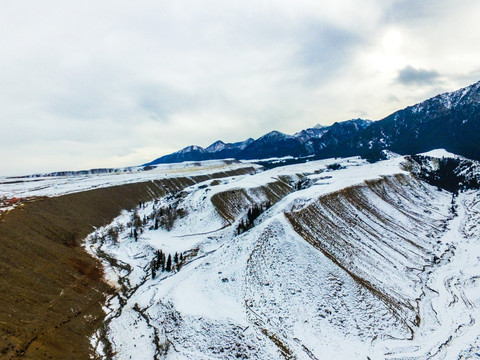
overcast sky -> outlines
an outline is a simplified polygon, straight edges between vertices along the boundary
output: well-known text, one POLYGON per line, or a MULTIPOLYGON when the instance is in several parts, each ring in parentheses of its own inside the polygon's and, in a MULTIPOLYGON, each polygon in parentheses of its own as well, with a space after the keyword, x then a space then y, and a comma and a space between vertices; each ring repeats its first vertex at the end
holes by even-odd
POLYGON ((0 3, 0 175, 24 174, 47 171, 138 165, 191 144, 206 146, 219 139, 230 142, 259 137, 272 129, 292 133, 319 123, 326 125, 357 117, 378 120, 397 110, 442 92, 455 90, 480 80, 480 32, 478 24, 480 0, 397 0, 229 1, 223 0, 127 1, 5 0, 0 3))

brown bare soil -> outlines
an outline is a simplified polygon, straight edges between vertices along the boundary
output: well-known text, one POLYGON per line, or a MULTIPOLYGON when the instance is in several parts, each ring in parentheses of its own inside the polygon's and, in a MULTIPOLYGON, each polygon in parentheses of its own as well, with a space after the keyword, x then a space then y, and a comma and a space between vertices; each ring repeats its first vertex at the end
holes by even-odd
POLYGON ((103 280, 102 268, 98 261, 90 256, 80 245, 83 240, 94 228, 110 223, 122 210, 134 208, 141 201, 148 201, 204 180, 255 172, 253 168, 219 173, 209 176, 189 177, 139 183, 98 189, 51 198, 45 198, 19 206, 6 214, 0 215, 0 359, 89 359, 92 354, 89 338, 101 325, 105 315, 102 309, 106 295, 113 291, 103 280))
POLYGON ((261 196, 266 198, 272 204, 274 204, 287 195, 295 190, 285 182, 281 181, 276 181, 256 188, 249 189, 249 193, 244 189, 240 188, 217 193, 212 196, 211 201, 219 214, 228 222, 233 222, 240 214, 245 212, 248 208, 257 202, 249 195, 261 196))

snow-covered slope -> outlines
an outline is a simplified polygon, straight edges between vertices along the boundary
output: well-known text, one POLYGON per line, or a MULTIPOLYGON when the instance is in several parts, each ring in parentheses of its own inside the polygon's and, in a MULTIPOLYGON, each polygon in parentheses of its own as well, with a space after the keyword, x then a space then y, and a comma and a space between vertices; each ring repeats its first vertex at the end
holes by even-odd
POLYGON ((86 243, 87 249, 104 262, 108 279, 118 287, 118 294, 109 301, 106 325, 92 341, 99 353, 118 359, 333 359, 434 358, 440 353, 452 359, 459 354, 474 354, 478 342, 476 324, 479 301, 477 280, 478 258, 469 252, 479 246, 478 192, 470 192, 453 199, 452 194, 418 180, 405 171, 408 160, 399 157, 371 165, 358 158, 332 159, 276 168, 262 173, 207 181, 141 206, 133 213, 123 213, 115 222, 91 235, 86 243), (172 256, 171 271, 158 270, 159 252, 172 256), (254 209, 264 212, 252 221, 254 209), (457 255, 455 248, 465 251, 465 256, 457 255))
POLYGON ((254 171, 261 168, 254 164, 246 164, 239 161, 217 160, 200 162, 188 162, 180 164, 165 164, 159 165, 148 171, 138 171, 135 169, 129 172, 122 171, 117 173, 85 174, 75 175, 37 177, 33 178, 27 177, 0 177, 0 198, 43 196, 56 196, 69 193, 84 191, 95 188, 104 187, 108 187, 117 185, 175 177, 198 176, 220 172, 233 171, 250 168, 254 171))
POLYGON ((449 224, 439 240, 446 248, 438 262, 439 267, 429 267, 418 276, 424 284, 422 297, 419 302, 419 315, 422 321, 411 339, 375 339, 370 350, 370 359, 475 359, 479 358, 480 342, 480 313, 478 309, 480 305, 480 260, 478 256, 480 252, 480 233, 478 227, 480 216, 480 193, 471 191, 459 195, 452 207, 455 216, 449 224))
POLYGON ((432 107, 436 105, 436 104, 440 104, 447 109, 450 109, 465 105, 473 102, 478 103, 479 99, 480 85, 480 81, 459 90, 451 92, 440 94, 424 102, 417 104, 412 107, 413 112, 419 112, 423 111, 425 107, 432 107))
POLYGON ((457 155, 447 151, 444 149, 436 149, 424 153, 420 153, 419 155, 437 158, 461 158, 461 157, 457 155))

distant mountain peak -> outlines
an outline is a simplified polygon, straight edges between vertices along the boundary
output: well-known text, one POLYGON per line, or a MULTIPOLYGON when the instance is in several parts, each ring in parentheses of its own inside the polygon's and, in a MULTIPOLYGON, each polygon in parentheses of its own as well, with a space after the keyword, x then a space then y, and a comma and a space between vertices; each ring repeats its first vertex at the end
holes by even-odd
POLYGON ((319 126, 321 127, 316 127, 305 129, 301 131, 294 134, 293 136, 303 143, 305 143, 312 140, 313 139, 318 139, 322 137, 329 129, 329 127, 325 126, 319 126))
POLYGON ((253 138, 248 138, 248 139, 242 142, 238 143, 235 144, 239 144, 239 148, 242 150, 246 148, 249 145, 255 141, 253 138))
POLYGON ((205 150, 208 152, 215 152, 219 151, 223 149, 225 149, 226 145, 223 141, 219 140, 208 146, 205 150))
POLYGON ((449 110, 456 108, 457 106, 461 106, 473 102, 480 102, 480 81, 468 86, 452 92, 448 92, 437 95, 429 99, 409 107, 406 109, 411 109, 414 113, 423 111, 424 109, 428 109, 429 107, 436 106, 440 105, 449 110))
POLYGON ((288 135, 279 131, 274 130, 264 135, 257 139, 257 141, 266 140, 270 141, 272 140, 279 139, 283 139, 288 138, 293 136, 289 135, 288 135))
POLYGON ((409 154, 422 153, 433 149, 444 148, 448 151, 457 154, 473 159, 480 159, 480 151, 478 147, 480 140, 480 81, 464 88, 451 92, 438 95, 415 105, 397 111, 381 120, 375 122, 366 129, 360 136, 346 144, 340 144, 344 149, 348 149, 348 153, 362 153, 362 149, 367 149, 372 153, 387 149, 400 154, 409 154))
POLYGON ((218 140, 209 146, 205 149, 207 153, 211 153, 213 154, 222 152, 226 152, 230 151, 230 153, 228 153, 228 157, 229 156, 237 154, 235 153, 242 150, 254 141, 252 138, 248 138, 247 140, 239 142, 231 143, 226 143, 220 140, 218 140))
POLYGON ((479 82, 453 92, 449 93, 440 94, 433 99, 438 98, 441 103, 447 108, 450 109, 466 103, 472 101, 476 101, 476 102, 480 101, 480 80, 479 82))
POLYGON ((366 119, 360 118, 355 118, 353 119, 347 120, 340 123, 352 123, 363 124, 368 125, 374 121, 366 119))
POLYGON ((186 153, 195 151, 202 152, 202 153, 205 152, 205 149, 199 146, 195 145, 192 145, 188 146, 177 152, 180 153, 186 153))

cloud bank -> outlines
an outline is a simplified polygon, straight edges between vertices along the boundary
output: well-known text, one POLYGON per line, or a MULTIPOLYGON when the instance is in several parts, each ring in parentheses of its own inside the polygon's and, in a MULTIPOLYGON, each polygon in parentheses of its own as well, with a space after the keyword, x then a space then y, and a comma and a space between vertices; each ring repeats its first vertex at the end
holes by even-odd
POLYGON ((471 45, 479 42, 476 16, 480 10, 479 2, 463 0, 422 1, 402 0, 387 2, 378 0, 303 1, 175 1, 92 1, 28 1, 0 3, 0 49, 0 124, 3 137, 0 146, 0 175, 22 174, 43 171, 137 165, 190 144, 206 146, 218 139, 232 142, 259 136, 274 129, 290 133, 319 123, 328 124, 360 116, 377 120, 400 108, 417 102, 443 91, 453 90, 478 80, 478 61, 480 50, 471 45))

